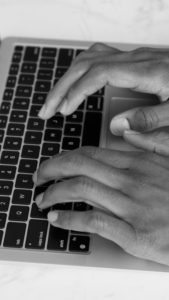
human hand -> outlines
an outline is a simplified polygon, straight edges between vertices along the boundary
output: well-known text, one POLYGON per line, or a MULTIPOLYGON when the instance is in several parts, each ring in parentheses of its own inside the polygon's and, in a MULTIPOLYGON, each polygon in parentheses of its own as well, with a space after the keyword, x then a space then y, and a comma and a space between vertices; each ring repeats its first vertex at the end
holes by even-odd
POLYGON ((147 152, 128 152, 111 150, 92 147, 83 147, 57 156, 43 162, 34 176, 34 182, 38 185, 53 179, 57 180, 67 178, 67 180, 49 186, 45 193, 40 195, 36 198, 36 202, 40 209, 44 209, 58 203, 83 201, 94 206, 93 210, 83 212, 67 211, 52 211, 48 213, 48 219, 53 226, 79 231, 95 233, 116 243, 120 246, 127 252, 138 257, 169 265, 169 196, 169 187, 168 183, 169 173, 169 162, 167 157, 147 152))

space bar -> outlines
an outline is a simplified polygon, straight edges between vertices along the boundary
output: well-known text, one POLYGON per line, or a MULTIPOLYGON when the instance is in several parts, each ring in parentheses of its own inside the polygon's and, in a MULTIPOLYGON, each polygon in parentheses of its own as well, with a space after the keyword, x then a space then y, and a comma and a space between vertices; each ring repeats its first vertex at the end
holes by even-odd
POLYGON ((85 118, 83 134, 82 141, 82 146, 99 146, 100 136, 101 128, 102 114, 98 112, 87 112, 85 118))

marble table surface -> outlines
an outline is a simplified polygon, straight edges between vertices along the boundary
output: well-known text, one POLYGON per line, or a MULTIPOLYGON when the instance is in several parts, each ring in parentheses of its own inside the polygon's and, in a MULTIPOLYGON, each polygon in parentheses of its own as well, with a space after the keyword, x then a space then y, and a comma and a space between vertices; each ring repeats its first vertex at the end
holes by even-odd
MULTIPOLYGON (((169 24, 169 0, 54 0, 0 0, 0 37, 3 38, 7 36, 22 36, 80 40, 114 42, 126 42, 165 45, 169 44, 169 36, 168 32, 169 24)), ((91 268, 80 268, 61 266, 32 264, 0 261, 0 299, 7 300, 23 299, 25 300, 36 299, 83 300, 95 299, 99 300, 110 299, 120 300, 124 299, 136 300, 149 299, 157 300, 155 299, 169 300, 169 274, 150 272, 97 269, 91 268)))

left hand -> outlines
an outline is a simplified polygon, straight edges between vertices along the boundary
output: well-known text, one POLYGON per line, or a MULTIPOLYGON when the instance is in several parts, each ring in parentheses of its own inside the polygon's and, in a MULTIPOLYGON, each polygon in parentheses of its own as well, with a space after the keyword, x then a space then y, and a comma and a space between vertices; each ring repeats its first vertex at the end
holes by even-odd
POLYGON ((52 185, 42 194, 37 197, 36 202, 41 209, 47 208, 57 203, 83 201, 94 206, 93 210, 83 212, 67 211, 52 211, 48 213, 48 218, 52 225, 66 229, 95 233, 116 243, 120 246, 127 252, 135 256, 146 259, 169 265, 169 161, 167 157, 147 152, 131 152, 119 151, 90 147, 83 147, 72 151, 57 155, 41 164, 34 178, 34 182, 38 185, 53 179, 58 180, 62 178, 67 178, 67 180, 52 185))

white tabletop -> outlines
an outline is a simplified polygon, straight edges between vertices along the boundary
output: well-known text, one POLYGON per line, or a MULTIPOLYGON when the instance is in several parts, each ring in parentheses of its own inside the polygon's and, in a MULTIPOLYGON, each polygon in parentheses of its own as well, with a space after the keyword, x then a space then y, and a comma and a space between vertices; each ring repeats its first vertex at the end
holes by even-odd
MULTIPOLYGON (((0 37, 3 38, 7 36, 24 36, 80 40, 118 42, 127 42, 157 44, 169 44, 169 36, 168 32, 169 24, 169 0, 74 0, 0 0, 0 37)), ((78 300, 83 300, 95 299, 99 300, 110 299, 117 300, 126 299, 135 300, 150 299, 157 300, 155 299, 169 300, 169 273, 156 273, 150 272, 96 269, 68 267, 64 266, 31 264, 8 262, 0 262, 0 297, 5 300, 12 299, 12 300, 19 299, 29 300, 38 299, 54 299, 65 300, 69 299, 78 300)))

